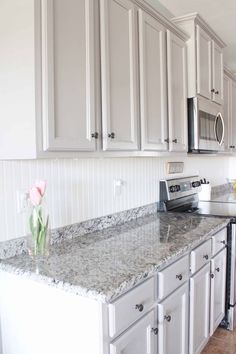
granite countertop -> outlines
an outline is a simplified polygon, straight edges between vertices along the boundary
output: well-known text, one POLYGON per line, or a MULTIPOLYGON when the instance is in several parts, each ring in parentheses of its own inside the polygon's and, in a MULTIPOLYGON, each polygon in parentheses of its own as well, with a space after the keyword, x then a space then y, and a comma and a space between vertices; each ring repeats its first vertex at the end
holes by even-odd
POLYGON ((224 193, 214 194, 214 192, 211 196, 211 197, 210 201, 215 202, 232 203, 236 203, 236 190, 232 190, 234 191, 228 191, 224 193))
POLYGON ((107 303, 113 300, 118 296, 132 288, 136 284, 155 273, 159 268, 168 264, 215 233, 229 223, 228 219, 208 217, 202 217, 180 213, 155 213, 155 214, 139 218, 121 225, 112 227, 53 245, 47 258, 35 260, 24 254, 0 261, 0 269, 31 279, 64 289, 71 292, 107 303))

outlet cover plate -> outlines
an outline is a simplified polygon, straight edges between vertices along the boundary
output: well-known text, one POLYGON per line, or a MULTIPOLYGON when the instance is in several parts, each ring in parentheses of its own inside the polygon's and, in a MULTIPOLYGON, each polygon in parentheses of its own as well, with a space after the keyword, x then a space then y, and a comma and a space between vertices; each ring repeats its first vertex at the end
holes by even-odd
POLYGON ((172 174, 183 173, 184 167, 184 162, 167 162, 167 174, 172 174))

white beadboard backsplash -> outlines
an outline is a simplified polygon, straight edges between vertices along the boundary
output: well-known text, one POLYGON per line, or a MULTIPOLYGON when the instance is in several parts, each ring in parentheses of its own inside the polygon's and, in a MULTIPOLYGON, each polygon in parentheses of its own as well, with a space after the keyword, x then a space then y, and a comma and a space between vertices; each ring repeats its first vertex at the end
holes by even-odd
POLYGON ((17 191, 28 190, 33 184, 36 179, 45 179, 47 183, 47 201, 52 228, 74 223, 120 211, 159 201, 159 179, 166 177, 166 161, 181 161, 185 162, 184 175, 197 173, 209 179, 213 185, 224 183, 229 171, 229 159, 225 157, 208 157, 204 156, 194 157, 173 156, 166 158, 113 158, 79 159, 34 160, 26 161, 0 161, 0 242, 27 234, 27 213, 17 213, 17 191), (119 179, 123 181, 122 191, 120 195, 114 196, 114 179, 119 179))

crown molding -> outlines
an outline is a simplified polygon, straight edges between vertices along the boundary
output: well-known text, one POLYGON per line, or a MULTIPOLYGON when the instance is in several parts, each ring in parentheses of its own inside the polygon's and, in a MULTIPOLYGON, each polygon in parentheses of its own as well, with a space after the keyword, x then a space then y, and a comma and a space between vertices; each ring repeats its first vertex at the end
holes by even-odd
POLYGON ((175 24, 179 24, 185 22, 192 21, 196 24, 197 24, 209 34, 221 48, 227 47, 226 46, 226 44, 218 35, 207 23, 197 12, 196 12, 177 17, 172 18, 172 20, 175 24))
POLYGON ((176 26, 174 22, 163 15, 158 11, 158 9, 153 6, 145 0, 132 0, 137 6, 146 12, 153 17, 161 24, 167 29, 174 33, 175 34, 183 40, 186 41, 190 38, 184 31, 177 26, 176 26))
POLYGON ((229 77, 234 80, 236 80, 236 73, 231 70, 231 69, 226 66, 224 66, 224 74, 225 74, 229 77))

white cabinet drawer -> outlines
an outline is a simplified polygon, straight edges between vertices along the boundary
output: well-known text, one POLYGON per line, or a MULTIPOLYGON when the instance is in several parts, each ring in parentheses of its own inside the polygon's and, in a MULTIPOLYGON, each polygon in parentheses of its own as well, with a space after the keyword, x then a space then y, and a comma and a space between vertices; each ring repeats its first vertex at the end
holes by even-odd
POLYGON ((212 254, 213 256, 217 253, 222 249, 224 248, 227 242, 227 230, 228 229, 224 228, 212 237, 212 254))
POLYGON ((158 293, 158 299, 160 300, 164 298, 180 286, 186 281, 188 280, 189 274, 189 256, 187 255, 182 258, 169 266, 158 273, 158 286, 159 284, 158 293))
POLYGON ((200 268, 210 261, 211 257, 211 239, 210 239, 192 251, 191 254, 190 258, 191 262, 191 272, 192 274, 199 270, 200 268))
POLYGON ((114 337, 115 335, 119 334, 126 329, 134 322, 150 309, 154 302, 154 278, 151 278, 135 288, 128 293, 123 296, 113 303, 108 305, 109 311, 109 331, 110 337, 114 337))

